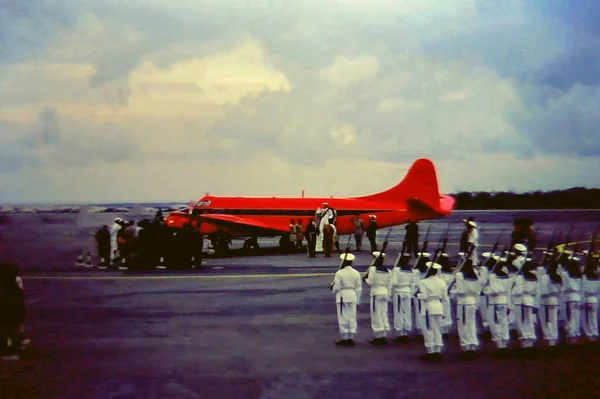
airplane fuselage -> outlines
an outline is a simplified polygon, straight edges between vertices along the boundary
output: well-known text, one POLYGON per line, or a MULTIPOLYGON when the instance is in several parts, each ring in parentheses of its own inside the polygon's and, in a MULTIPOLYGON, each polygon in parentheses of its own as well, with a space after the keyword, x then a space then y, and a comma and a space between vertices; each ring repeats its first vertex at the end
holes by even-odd
POLYGON ((362 219, 365 229, 369 226, 369 215, 376 215, 379 228, 403 224, 412 219, 416 221, 437 218, 439 214, 428 210, 410 209, 409 204, 403 204, 348 198, 288 198, 274 197, 270 198, 260 197, 224 197, 204 196, 193 208, 192 214, 185 212, 172 212, 167 219, 167 225, 171 227, 182 227, 187 221, 198 221, 202 215, 228 215, 242 218, 247 217, 262 224, 270 226, 282 231, 269 233, 256 230, 235 228, 212 223, 208 220, 203 220, 199 226, 201 234, 211 234, 220 230, 225 232, 231 237, 265 236, 272 237, 287 232, 292 219, 304 227, 308 225, 311 219, 315 221, 315 213, 325 202, 330 207, 336 210, 337 215, 336 226, 339 235, 354 233, 355 227, 352 219, 358 216, 362 219))

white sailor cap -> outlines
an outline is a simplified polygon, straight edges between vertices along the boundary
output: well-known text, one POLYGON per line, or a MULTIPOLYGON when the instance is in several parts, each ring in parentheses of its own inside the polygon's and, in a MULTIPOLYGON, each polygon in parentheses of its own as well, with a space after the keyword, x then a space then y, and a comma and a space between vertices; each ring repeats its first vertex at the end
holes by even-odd
POLYGON ((322 205, 328 206, 328 203, 327 202, 323 202, 322 205))
POLYGON ((526 260, 526 261, 531 262, 532 260, 532 258, 531 257, 527 257, 526 260))
POLYGON ((339 255, 341 260, 352 261, 355 259, 355 255, 354 255, 350 253, 347 254, 345 253, 339 255))
POLYGON ((419 252, 419 256, 424 257, 431 257, 431 254, 427 252, 419 252))
POLYGON ((436 263, 432 262, 427 262, 426 265, 427 267, 431 267, 433 269, 441 269, 442 267, 442 266, 436 263))
POLYGON ((372 252, 373 257, 375 257, 375 258, 380 256, 381 254, 381 257, 385 257, 385 253, 381 253, 380 251, 376 251, 372 252))
POLYGON ((579 262, 580 260, 580 258, 578 257, 574 257, 570 259, 572 262, 579 262))
POLYGON ((497 255, 493 254, 495 255, 491 255, 491 258, 497 261, 501 258, 499 257, 501 256, 497 255))
POLYGON ((506 262, 507 260, 507 258, 505 257, 501 257, 500 259, 499 257, 499 262, 506 262))
POLYGON ((564 249, 563 254, 569 255, 573 254, 573 251, 571 250, 565 250, 564 249))
POLYGON ((378 218, 377 217, 376 215, 369 215, 369 218, 374 219, 378 218))
POLYGON ((116 222, 122 221, 123 220, 119 217, 117 217, 113 220, 116 222))
POLYGON ((583 249, 582 254, 586 255, 590 252, 588 250, 584 250, 583 249))
POLYGON ((459 256, 461 257, 465 255, 465 252, 462 252, 462 251, 458 253, 458 257, 459 256))
POLYGON ((524 244, 518 243, 514 245, 514 249, 518 251, 523 252, 527 251, 527 247, 524 244))
POLYGON ((487 258, 491 256, 491 252, 483 252, 482 255, 483 258, 487 258))
POLYGON ((473 221, 469 221, 468 224, 470 226, 476 228, 477 226, 477 224, 473 221))

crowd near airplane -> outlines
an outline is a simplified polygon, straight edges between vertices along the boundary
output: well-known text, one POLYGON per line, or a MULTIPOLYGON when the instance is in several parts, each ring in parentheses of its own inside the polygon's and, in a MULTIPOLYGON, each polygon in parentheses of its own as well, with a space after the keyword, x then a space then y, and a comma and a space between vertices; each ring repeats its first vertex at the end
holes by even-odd
POLYGON ((283 236, 288 233, 291 219, 302 223, 306 227, 311 219, 315 220, 315 211, 325 205, 337 211, 336 226, 339 235, 354 233, 354 224, 352 218, 359 217, 363 220, 365 228, 369 225, 369 215, 375 215, 379 229, 403 224, 411 220, 417 221, 433 219, 450 215, 454 207, 455 201, 453 197, 439 194, 438 181, 435 166, 430 159, 417 159, 410 168, 403 180, 393 187, 381 192, 363 196, 342 198, 280 197, 233 197, 206 195, 188 209, 171 212, 164 220, 168 227, 180 228, 189 223, 207 237, 218 234, 222 237, 231 238, 252 237, 250 238, 283 236))

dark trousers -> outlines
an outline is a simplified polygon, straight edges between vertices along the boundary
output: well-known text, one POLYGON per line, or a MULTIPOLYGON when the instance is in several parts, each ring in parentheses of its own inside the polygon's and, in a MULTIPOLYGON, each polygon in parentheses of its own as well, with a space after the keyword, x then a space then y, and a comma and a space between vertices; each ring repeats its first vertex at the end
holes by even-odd
POLYGON ((406 243, 406 253, 413 253, 415 257, 417 257, 419 248, 418 247, 418 242, 416 238, 410 238, 412 239, 408 239, 406 243))
POLYGON ((377 251, 377 249, 376 238, 374 236, 370 236, 368 237, 371 247, 371 252, 373 252, 377 251))
POLYGON ((314 239, 308 241, 308 247, 309 257, 313 258, 316 257, 316 239, 314 239))
POLYGON ((360 251, 361 249, 363 235, 361 234, 355 234, 354 237, 355 237, 356 249, 356 250, 360 251))

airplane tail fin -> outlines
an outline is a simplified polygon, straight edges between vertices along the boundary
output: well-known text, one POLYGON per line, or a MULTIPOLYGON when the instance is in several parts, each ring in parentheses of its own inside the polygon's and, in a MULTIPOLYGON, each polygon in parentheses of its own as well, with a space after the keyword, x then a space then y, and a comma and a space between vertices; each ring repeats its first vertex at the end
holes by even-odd
POLYGON ((405 202, 416 211, 420 210, 424 212, 431 211, 443 215, 449 214, 452 209, 455 201, 450 197, 440 195, 436 170, 434 164, 428 159, 421 158, 415 161, 402 181, 393 187, 387 190, 378 193, 356 198, 360 199, 387 202, 405 202))

